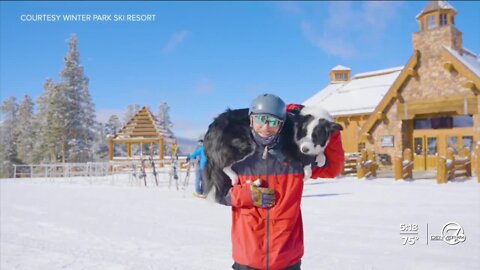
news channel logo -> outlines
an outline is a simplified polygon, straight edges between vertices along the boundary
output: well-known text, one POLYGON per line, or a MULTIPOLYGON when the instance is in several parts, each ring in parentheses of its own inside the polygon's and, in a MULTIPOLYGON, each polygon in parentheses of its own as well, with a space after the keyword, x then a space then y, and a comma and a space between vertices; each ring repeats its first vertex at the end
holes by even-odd
POLYGON ((459 224, 455 222, 447 222, 443 227, 441 233, 441 235, 431 235, 430 238, 431 241, 443 241, 448 244, 451 245, 455 245, 466 241, 466 236, 463 227, 459 224))

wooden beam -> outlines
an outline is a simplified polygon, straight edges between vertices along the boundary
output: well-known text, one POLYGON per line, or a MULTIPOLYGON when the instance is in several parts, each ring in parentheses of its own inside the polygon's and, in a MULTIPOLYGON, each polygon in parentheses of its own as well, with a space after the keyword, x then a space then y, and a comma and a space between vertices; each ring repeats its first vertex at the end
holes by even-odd
POLYGON ((385 113, 381 112, 377 112, 377 116, 378 120, 382 120, 382 121, 387 119, 387 117, 385 113))
POLYGON ((460 115, 469 114, 474 114, 478 113, 478 101, 477 97, 473 96, 469 97, 464 97, 459 96, 455 97, 450 97, 441 99, 431 100, 415 100, 405 103, 397 103, 397 118, 400 120, 407 120, 415 118, 416 115, 423 114, 430 114, 455 112, 460 115))
POLYGON ((408 68, 407 71, 409 76, 414 77, 414 78, 418 77, 418 72, 413 68, 408 68))
POLYGON ((420 51, 415 50, 415 52, 409 60, 404 68, 392 85, 380 102, 377 106, 375 110, 370 116, 364 124, 358 134, 369 133, 374 126, 378 119, 376 113, 384 110, 389 105, 393 98, 397 97, 397 94, 399 90, 410 75, 408 73, 408 69, 415 69, 420 59, 421 55, 420 51))
POLYGON ((452 62, 448 61, 446 61, 445 63, 444 61, 443 67, 450 72, 454 70, 455 70, 453 65, 452 62))

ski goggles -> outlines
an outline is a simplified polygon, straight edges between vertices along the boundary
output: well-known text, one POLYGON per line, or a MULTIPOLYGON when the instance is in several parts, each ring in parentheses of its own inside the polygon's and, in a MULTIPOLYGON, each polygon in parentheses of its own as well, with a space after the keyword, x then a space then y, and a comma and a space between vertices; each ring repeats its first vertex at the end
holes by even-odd
POLYGON ((268 123, 269 127, 274 128, 278 127, 283 121, 275 117, 267 115, 257 114, 258 115, 253 115, 254 120, 257 124, 264 125, 268 123))

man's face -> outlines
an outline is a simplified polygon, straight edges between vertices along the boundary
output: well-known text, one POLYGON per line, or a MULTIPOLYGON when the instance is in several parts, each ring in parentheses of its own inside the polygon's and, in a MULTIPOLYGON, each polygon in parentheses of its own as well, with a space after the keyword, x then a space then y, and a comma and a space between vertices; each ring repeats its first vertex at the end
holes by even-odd
POLYGON ((255 114, 250 116, 250 119, 251 125, 255 132, 261 136, 261 137, 266 138, 276 135, 279 131, 283 123, 283 121, 275 117, 270 115, 260 114, 255 114))

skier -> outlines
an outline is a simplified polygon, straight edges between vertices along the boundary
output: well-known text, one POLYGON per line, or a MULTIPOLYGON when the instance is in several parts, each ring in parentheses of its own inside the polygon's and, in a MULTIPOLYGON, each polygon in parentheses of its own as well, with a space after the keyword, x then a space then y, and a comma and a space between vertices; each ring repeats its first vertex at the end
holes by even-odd
POLYGON ((191 159, 197 159, 195 158, 199 157, 199 163, 196 167, 195 191, 193 195, 201 198, 205 198, 205 195, 203 193, 203 170, 206 166, 207 158, 204 151, 203 142, 205 134, 203 134, 199 137, 198 142, 198 148, 186 158, 188 163, 191 159))

